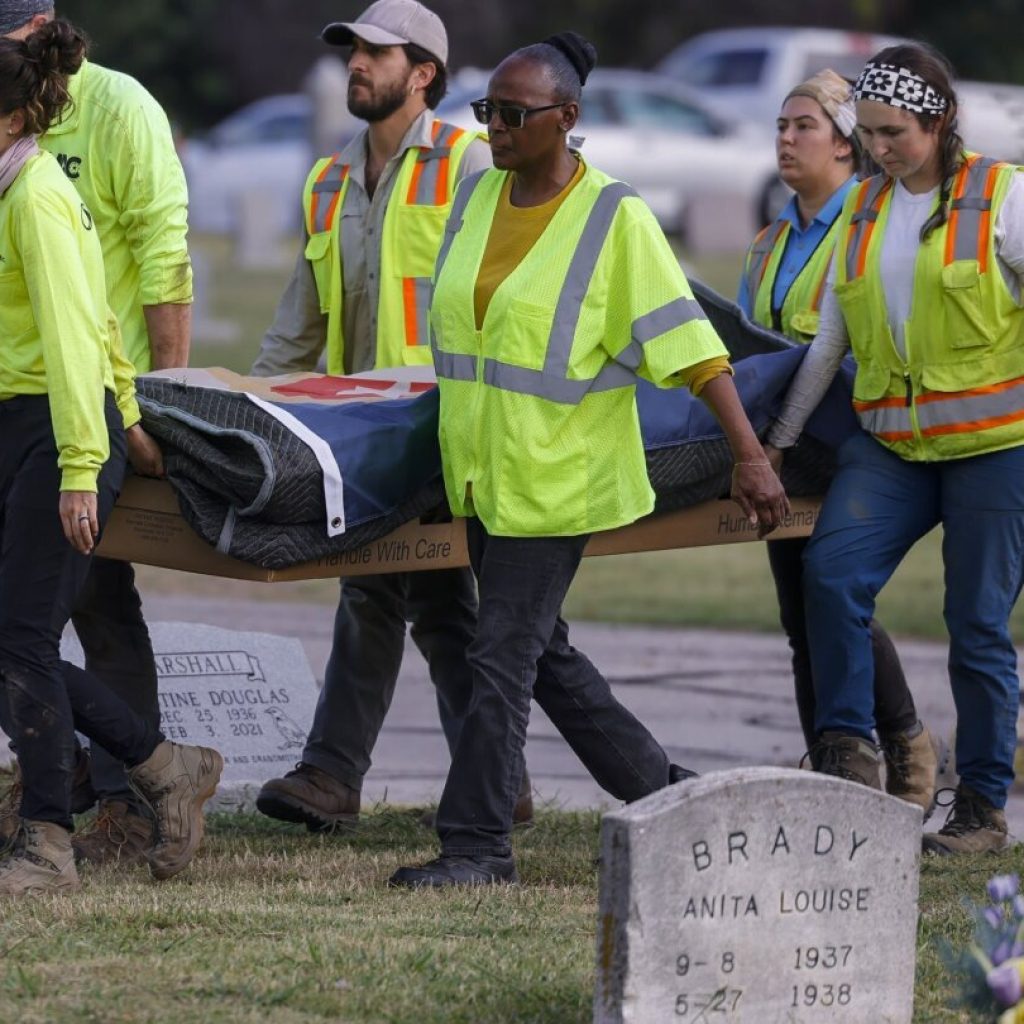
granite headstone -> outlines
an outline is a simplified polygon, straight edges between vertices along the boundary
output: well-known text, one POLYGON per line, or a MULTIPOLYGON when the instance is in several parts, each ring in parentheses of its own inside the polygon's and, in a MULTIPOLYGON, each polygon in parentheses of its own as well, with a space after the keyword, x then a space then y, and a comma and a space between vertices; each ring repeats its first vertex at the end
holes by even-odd
POLYGON ((912 805, 851 782, 792 769, 746 768, 715 773, 662 790, 603 819, 594 1021, 598 1024, 838 1024, 911 1024, 915 969, 921 811, 912 805))

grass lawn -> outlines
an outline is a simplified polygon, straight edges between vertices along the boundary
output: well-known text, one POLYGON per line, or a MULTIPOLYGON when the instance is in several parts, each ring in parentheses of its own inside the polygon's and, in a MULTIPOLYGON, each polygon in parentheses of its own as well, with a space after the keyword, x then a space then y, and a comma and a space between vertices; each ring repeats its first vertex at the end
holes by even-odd
MULTIPOLYGON (((536 828, 515 836, 523 887, 490 892, 416 893, 389 891, 383 884, 395 865, 432 856, 433 837, 410 812, 377 809, 354 837, 315 837, 257 816, 214 816, 204 850, 183 877, 165 884, 152 883, 144 869, 92 871, 76 896, 0 904, 0 1021, 36 1024, 86 1021, 107 1024, 185 1024, 189 1022, 343 1022, 353 1024, 583 1024, 591 1019, 597 888, 595 862, 599 823, 597 813, 542 812, 536 828)), ((1024 871, 1024 851, 954 863, 927 862, 922 870, 915 1023, 994 1020, 959 1008, 939 951, 940 941, 961 947, 971 931, 961 900, 984 897, 984 882, 996 871, 1024 871)))

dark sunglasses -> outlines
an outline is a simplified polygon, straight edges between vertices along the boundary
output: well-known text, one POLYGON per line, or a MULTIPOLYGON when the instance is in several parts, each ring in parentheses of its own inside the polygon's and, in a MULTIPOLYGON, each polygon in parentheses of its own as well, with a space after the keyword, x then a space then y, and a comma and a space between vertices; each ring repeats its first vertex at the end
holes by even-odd
POLYGON ((485 125, 489 124, 496 112, 507 129, 521 129, 524 125, 528 115, 565 106, 565 102, 530 108, 526 108, 519 106, 500 104, 496 104, 486 98, 469 103, 478 122, 485 125))

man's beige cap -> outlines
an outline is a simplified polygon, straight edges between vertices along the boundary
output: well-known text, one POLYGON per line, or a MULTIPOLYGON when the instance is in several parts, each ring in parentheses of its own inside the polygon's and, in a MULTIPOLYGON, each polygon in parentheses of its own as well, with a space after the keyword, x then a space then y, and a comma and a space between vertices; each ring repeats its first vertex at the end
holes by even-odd
POLYGON ((440 18, 433 12, 415 0, 376 0, 353 22, 337 22, 327 25, 320 36, 327 44, 342 46, 351 45, 354 36, 367 43, 383 46, 413 44, 422 48, 446 65, 448 58, 448 43, 446 31, 440 18))

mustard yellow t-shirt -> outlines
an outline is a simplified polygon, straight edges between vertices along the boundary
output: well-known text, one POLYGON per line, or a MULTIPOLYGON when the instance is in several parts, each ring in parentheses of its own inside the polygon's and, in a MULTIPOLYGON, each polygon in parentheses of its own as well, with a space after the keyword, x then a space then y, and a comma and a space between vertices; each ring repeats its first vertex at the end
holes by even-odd
MULTIPOLYGON (((496 290, 523 260, 540 237, 562 204, 582 177, 585 170, 585 163, 579 158, 577 169, 568 183, 555 197, 537 206, 517 207, 512 204, 510 196, 514 175, 508 175, 501 191, 474 289, 474 311, 477 330, 481 329, 490 302, 496 290)), ((696 397, 706 383, 723 373, 733 373, 727 357, 717 357, 694 365, 676 375, 681 384, 688 387, 696 397)))

